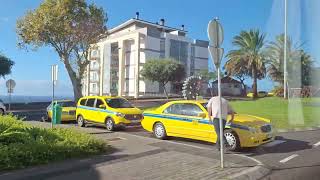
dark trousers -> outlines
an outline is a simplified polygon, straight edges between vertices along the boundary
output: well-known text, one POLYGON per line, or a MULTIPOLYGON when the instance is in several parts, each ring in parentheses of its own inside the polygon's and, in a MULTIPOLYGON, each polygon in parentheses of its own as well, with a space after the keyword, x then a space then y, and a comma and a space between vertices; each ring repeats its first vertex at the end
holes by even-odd
MULTIPOLYGON (((218 149, 220 149, 220 127, 219 118, 214 118, 213 123, 215 130, 215 131, 217 135, 217 139, 216 144, 218 149)), ((226 120, 222 119, 223 129, 224 131, 226 124, 226 120)), ((224 144, 228 144, 227 143, 225 136, 223 136, 223 138, 224 144)))

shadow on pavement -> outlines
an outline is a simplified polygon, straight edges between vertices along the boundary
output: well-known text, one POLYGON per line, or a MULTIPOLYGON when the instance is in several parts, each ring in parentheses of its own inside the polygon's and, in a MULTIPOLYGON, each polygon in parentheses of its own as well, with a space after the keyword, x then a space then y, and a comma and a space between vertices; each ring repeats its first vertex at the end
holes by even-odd
POLYGON ((278 153, 286 153, 298 151, 303 150, 310 149, 313 147, 307 141, 303 141, 291 139, 284 138, 280 136, 279 136, 275 139, 278 140, 286 141, 284 142, 273 146, 267 147, 263 146, 254 148, 245 148, 241 151, 247 153, 249 154, 247 155, 252 155, 252 156, 265 154, 278 153))

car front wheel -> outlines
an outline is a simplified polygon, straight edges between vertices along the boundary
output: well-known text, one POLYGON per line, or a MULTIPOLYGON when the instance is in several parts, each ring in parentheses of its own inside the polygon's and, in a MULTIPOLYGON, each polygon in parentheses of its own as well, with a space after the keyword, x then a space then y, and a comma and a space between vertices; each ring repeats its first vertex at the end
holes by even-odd
POLYGON ((226 139, 227 143, 227 149, 231 151, 238 151, 240 148, 240 141, 238 135, 234 131, 230 129, 226 129, 224 132, 224 135, 226 139))
POLYGON ((109 131, 114 131, 115 130, 115 126, 114 121, 110 118, 109 117, 106 121, 105 126, 106 124, 106 129, 109 131))
POLYGON ((159 122, 155 124, 153 130, 153 132, 156 138, 161 139, 165 139, 167 136, 165 128, 163 124, 159 122))
POLYGON ((79 117, 78 115, 77 122, 79 127, 85 127, 85 122, 84 118, 80 115, 79 117))

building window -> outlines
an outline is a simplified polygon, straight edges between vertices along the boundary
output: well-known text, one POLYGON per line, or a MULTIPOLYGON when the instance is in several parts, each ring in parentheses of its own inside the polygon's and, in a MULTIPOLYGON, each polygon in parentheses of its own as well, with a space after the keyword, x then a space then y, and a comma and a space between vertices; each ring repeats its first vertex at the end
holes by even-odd
POLYGON ((91 72, 90 75, 91 80, 90 78, 90 80, 94 82, 95 82, 99 80, 98 73, 96 72, 91 72))
POLYGON ((170 57, 171 57, 177 60, 181 63, 185 65, 185 66, 187 65, 188 51, 188 44, 187 42, 179 41, 171 39, 170 42, 170 57))
POLYGON ((166 40, 162 39, 160 41, 160 58, 165 58, 165 41, 166 40))
POLYGON ((190 75, 194 75, 195 73, 195 47, 193 46, 191 46, 191 58, 190 71, 190 75))
POLYGON ((99 50, 97 49, 95 49, 91 51, 91 55, 90 53, 92 59, 98 59, 99 57, 99 50))

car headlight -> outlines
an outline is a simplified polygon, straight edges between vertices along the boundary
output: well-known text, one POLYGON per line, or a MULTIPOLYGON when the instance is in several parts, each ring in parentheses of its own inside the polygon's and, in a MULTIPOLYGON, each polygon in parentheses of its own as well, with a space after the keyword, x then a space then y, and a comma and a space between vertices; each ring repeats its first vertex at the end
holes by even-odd
POLYGON ((248 127, 248 130, 252 133, 257 133, 257 132, 256 128, 250 127, 248 127))
POLYGON ((120 117, 124 117, 125 115, 121 113, 117 112, 116 111, 116 116, 120 117))

